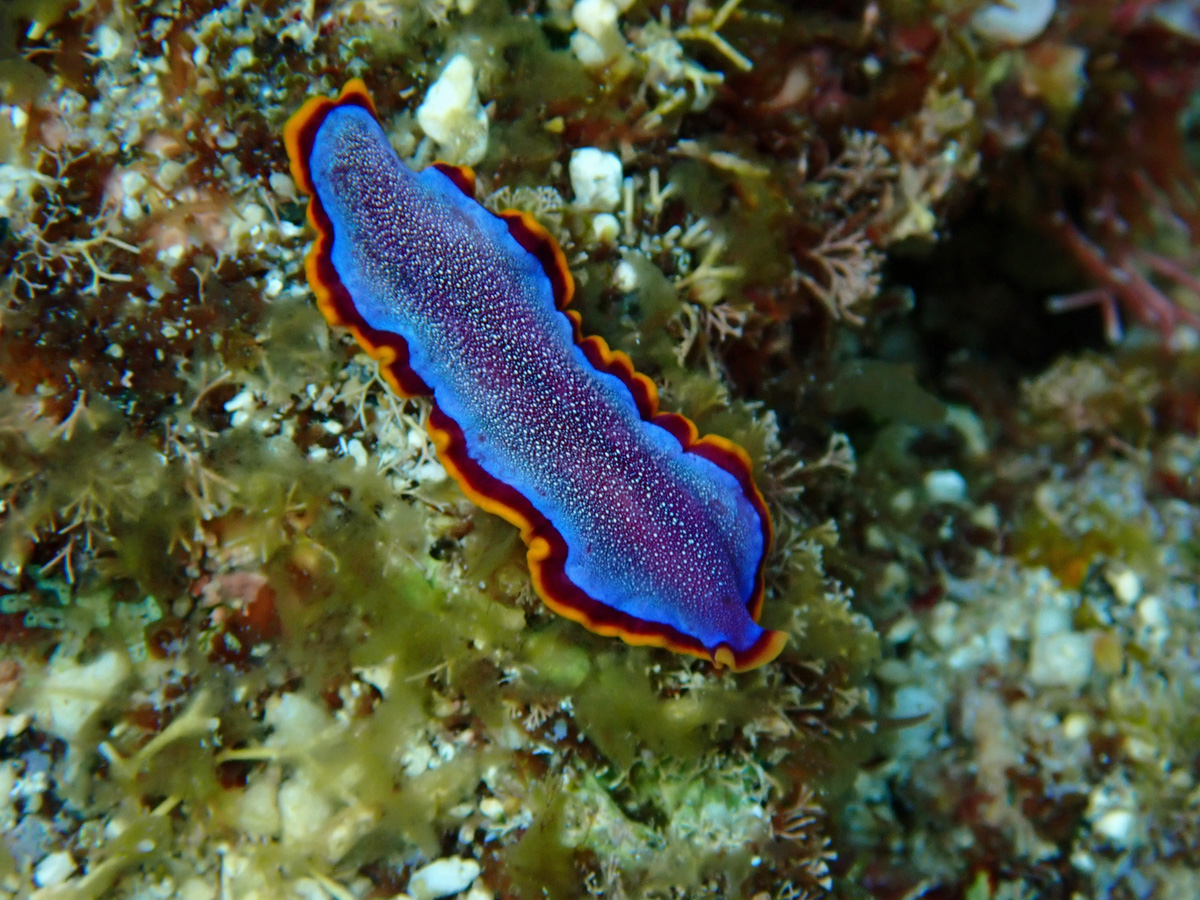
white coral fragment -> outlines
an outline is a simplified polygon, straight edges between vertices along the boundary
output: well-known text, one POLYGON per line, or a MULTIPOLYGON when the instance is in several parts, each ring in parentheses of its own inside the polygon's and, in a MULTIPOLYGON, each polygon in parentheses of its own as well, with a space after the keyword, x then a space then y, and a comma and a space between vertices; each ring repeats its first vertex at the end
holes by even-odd
POLYGON ((55 886, 64 883, 76 868, 76 863, 68 851, 58 851, 48 855, 41 860, 34 870, 33 875, 34 883, 39 887, 43 888, 55 886))
POLYGON ((279 835, 282 824, 278 802, 279 784, 279 773, 277 768, 268 768, 266 772, 253 778, 246 789, 238 795, 235 804, 235 822, 238 830, 250 837, 274 839, 279 835))
POLYGON ((318 839, 335 812, 332 803, 324 797, 307 772, 300 770, 283 782, 279 790, 277 799, 282 829, 282 842, 285 847, 300 847, 311 844, 318 839))
POLYGON ((114 651, 108 651, 85 665, 57 660, 52 661, 49 675, 32 701, 32 712, 40 728, 69 742, 73 741, 79 736, 129 675, 130 665, 125 655, 114 651))
POLYGON ((121 34, 109 24, 102 24, 96 31, 93 39, 99 56, 102 60, 110 61, 118 57, 123 49, 123 40, 121 34))
POLYGON ((573 150, 569 163, 568 170, 576 205, 584 209, 607 212, 614 210, 620 202, 623 177, 623 169, 620 159, 614 154, 590 147, 573 150))
POLYGON ((1076 632, 1062 632, 1055 634, 1037 637, 1032 646, 1028 675, 1031 683, 1039 687, 1064 687, 1077 690, 1082 688, 1091 676, 1093 661, 1092 642, 1088 635, 1076 632))
POLYGON ((438 145, 442 158, 449 163, 471 165, 479 162, 486 153, 489 122, 486 110, 481 105, 475 82, 476 76, 475 67, 465 55, 458 54, 451 59, 437 80, 430 88, 416 113, 418 123, 425 133, 438 145))
POLYGON ((583 66, 590 68, 601 68, 614 60, 627 49, 618 25, 619 7, 610 0, 578 0, 572 9, 572 20, 578 30, 572 34, 570 41, 572 50, 583 66))
POLYGON ((332 724, 332 720, 320 705, 301 694, 290 692, 269 699, 266 704, 264 716, 267 725, 273 729, 266 742, 269 747, 292 749, 309 745, 332 724))

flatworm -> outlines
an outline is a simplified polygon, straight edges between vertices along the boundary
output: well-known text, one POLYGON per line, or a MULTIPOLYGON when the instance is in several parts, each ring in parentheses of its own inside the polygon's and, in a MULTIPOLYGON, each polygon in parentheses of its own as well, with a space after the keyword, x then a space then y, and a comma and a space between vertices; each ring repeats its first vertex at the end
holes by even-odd
POLYGON ((475 201, 473 172, 436 164, 416 174, 403 164, 388 143, 364 84, 354 79, 336 99, 312 98, 286 123, 285 138, 293 177, 310 198, 308 217, 317 237, 306 259, 307 277, 330 324, 349 327, 401 395, 432 395, 429 426, 442 463, 475 503, 521 528, 534 587, 550 608, 600 634, 619 636, 631 644, 663 646, 742 671, 762 664, 778 655, 787 636, 757 625, 764 592, 764 563, 772 538, 771 520, 743 449, 720 437, 702 436, 682 415, 659 412, 655 385, 598 337, 583 337, 579 313, 565 309, 575 288, 561 249, 533 218, 513 210, 495 215, 475 201))

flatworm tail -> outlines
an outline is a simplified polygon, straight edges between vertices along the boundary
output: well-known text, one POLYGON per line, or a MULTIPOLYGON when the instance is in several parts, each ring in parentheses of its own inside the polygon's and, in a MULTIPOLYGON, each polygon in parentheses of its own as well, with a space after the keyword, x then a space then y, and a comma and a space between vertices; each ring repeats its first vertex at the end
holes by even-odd
MULTIPOLYGON (((460 426, 435 407, 428 422, 440 459, 470 499, 482 508, 503 518, 521 530, 535 590, 552 610, 600 635, 619 637, 631 645, 660 647, 714 661, 737 672, 756 668, 776 658, 786 642, 786 633, 768 630, 752 645, 739 653, 725 644, 715 654, 695 638, 663 624, 636 618, 595 600, 575 584, 565 573, 568 548, 560 533, 523 495, 486 472, 467 452, 467 443, 460 426)), ((563 252, 549 232, 526 213, 507 211, 500 214, 519 243, 540 261, 554 289, 556 305, 570 320, 575 340, 596 370, 616 377, 629 389, 643 419, 669 431, 686 451, 698 454, 733 475, 758 513, 763 529, 763 554, 756 570, 754 589, 746 607, 756 622, 762 609, 765 586, 765 562, 773 542, 773 525, 765 501, 753 479, 750 458, 740 446, 717 436, 700 437, 695 424, 681 414, 658 413, 658 392, 652 380, 637 371, 629 355, 612 350, 601 336, 584 336, 579 312, 564 309, 573 297, 574 283, 563 252)))
POLYGON ((749 502, 755 507, 761 521, 764 552, 756 571, 754 590, 748 604, 748 609, 755 622, 760 617, 765 591, 765 562, 773 545, 774 536, 773 525, 765 500, 754 480, 751 460, 743 448, 731 441, 715 435, 700 436, 697 427, 686 417, 680 414, 659 412, 659 400, 656 387, 650 379, 636 370, 630 357, 623 352, 611 350, 604 339, 598 336, 582 336, 582 319, 577 312, 569 310, 566 314, 572 323, 576 342, 596 369, 620 379, 631 392, 643 419, 657 425, 672 434, 684 450, 702 456, 727 472, 737 480, 749 502))
MULTIPOLYGON (((584 337, 582 329, 582 319, 578 312, 569 310, 565 313, 572 324, 575 340, 593 367, 622 381, 630 391, 642 417, 672 434, 684 450, 701 456, 723 469, 736 479, 748 501, 755 507, 762 525, 763 553, 756 569, 754 587, 746 608, 756 623, 760 616, 765 593, 765 563, 774 542, 773 523, 764 498, 753 478, 752 462, 745 450, 734 442, 715 435, 700 436, 698 429, 691 420, 681 414, 660 412, 657 389, 652 380, 637 371, 630 357, 622 351, 613 351, 604 339, 595 335, 584 337)), ((761 665, 776 657, 787 639, 781 632, 766 631, 759 641, 747 651, 734 655, 733 661, 722 663, 740 671, 761 665)), ((666 645, 680 652, 693 652, 668 639, 666 645)), ((707 658, 707 651, 696 654, 707 658)))
MULTIPOLYGON (((697 639, 663 624, 638 619, 597 601, 579 588, 565 573, 568 547, 557 529, 521 494, 485 471, 466 451, 467 443, 460 426, 434 406, 429 416, 428 425, 441 461, 469 498, 482 508, 505 519, 520 529, 535 590, 554 612, 603 636, 618 637, 631 645, 660 647, 714 661, 737 672, 753 669, 773 660, 783 648, 787 638, 786 633, 768 630, 751 646, 740 652, 724 644, 714 654, 697 639)), ((762 568, 760 564, 757 583, 759 596, 751 614, 757 619, 755 608, 761 608, 762 568)))
POLYGON ((333 226, 317 195, 308 163, 316 135, 327 116, 335 109, 345 106, 360 106, 375 116, 375 107, 364 83, 359 79, 353 79, 346 84, 337 99, 315 97, 307 101, 286 123, 284 137, 293 180, 310 198, 306 217, 316 233, 316 238, 305 260, 306 276, 316 295, 319 308, 331 325, 347 327, 370 356, 380 363, 382 372, 392 388, 405 397, 429 395, 431 390, 409 365, 409 349, 402 336, 372 328, 361 316, 338 275, 332 262, 333 226))
MULTIPOLYGON (((431 426, 441 432, 440 456, 453 460, 453 475, 476 504, 505 518, 521 529, 536 590, 554 611, 602 635, 620 637, 630 644, 661 646, 709 659, 711 653, 698 641, 672 628, 630 617, 592 599, 564 574, 568 549, 560 534, 518 493, 485 472, 465 451, 466 444, 456 424, 440 414, 436 423, 431 415, 431 426)), ((643 419, 665 428, 676 437, 684 451, 696 453, 733 475, 758 513, 763 527, 763 556, 756 571, 754 591, 747 605, 753 620, 759 619, 765 591, 765 561, 773 544, 773 524, 763 496, 753 481, 751 460, 740 446, 717 436, 700 437, 696 426, 683 415, 658 413, 658 392, 652 380, 637 371, 630 357, 622 351, 612 351, 601 336, 583 336, 581 315, 567 308, 574 296, 574 283, 564 252, 549 232, 528 213, 508 209, 498 214, 519 244, 538 259, 552 285, 557 308, 564 311, 572 325, 575 340, 595 369, 618 378, 630 391, 643 419)), ((757 643, 739 654, 726 647, 727 658, 716 660, 738 671, 756 667, 776 657, 787 639, 782 633, 767 631, 757 643)), ((465 179, 456 167, 434 164, 467 194, 473 196, 474 174, 465 179)))

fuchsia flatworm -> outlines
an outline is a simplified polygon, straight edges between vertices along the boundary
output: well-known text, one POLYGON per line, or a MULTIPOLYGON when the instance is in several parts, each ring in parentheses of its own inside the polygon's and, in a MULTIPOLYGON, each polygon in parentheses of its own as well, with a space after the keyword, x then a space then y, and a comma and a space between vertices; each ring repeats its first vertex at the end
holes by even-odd
POLYGON ((787 636, 757 625, 764 592, 764 562, 772 540, 771 520, 743 449, 722 437, 704 436, 682 415, 659 412, 655 385, 597 336, 583 337, 579 314, 565 309, 575 288, 561 248, 533 218, 513 210, 496 216, 475 201, 473 172, 438 164, 416 174, 403 164, 388 143, 364 84, 354 79, 336 99, 312 98, 289 120, 284 134, 293 176, 310 198, 307 217, 318 235, 306 261, 307 277, 330 324, 349 327, 400 394, 432 396, 429 424, 441 461, 471 500, 520 528, 535 589, 551 609, 599 633, 704 657, 738 671, 760 666, 778 655, 787 636))

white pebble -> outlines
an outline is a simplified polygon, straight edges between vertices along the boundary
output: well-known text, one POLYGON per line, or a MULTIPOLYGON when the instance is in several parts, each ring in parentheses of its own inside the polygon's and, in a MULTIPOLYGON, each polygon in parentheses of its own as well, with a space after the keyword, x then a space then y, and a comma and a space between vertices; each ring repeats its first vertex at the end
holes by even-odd
POLYGON ((173 266, 181 260, 184 252, 184 243, 174 243, 158 251, 156 258, 162 263, 168 266, 173 266))
POLYGON ((1090 718, 1085 714, 1076 712, 1067 715, 1062 721, 1062 732, 1064 737, 1073 741, 1079 740, 1087 736, 1092 724, 1090 718))
POLYGON ((131 196, 135 197, 141 194, 148 181, 146 177, 142 172, 135 170, 131 170, 122 174, 120 180, 121 191, 126 196, 131 196))
POLYGON ((294 182, 288 174, 281 172, 272 172, 268 180, 271 189, 275 195, 284 200, 292 201, 297 199, 296 188, 294 182))
POLYGON ((621 161, 616 155, 596 148, 587 147, 574 150, 569 161, 569 175, 577 206, 587 209, 610 211, 616 208, 620 202, 623 173, 621 161))
POLYGON ((259 204, 255 203, 248 203, 241 211, 240 218, 252 227, 262 224, 267 218, 267 212, 265 208, 259 204))
POLYGON ((413 475, 414 479, 419 483, 424 484, 436 484, 446 480, 446 471, 437 461, 429 461, 415 468, 413 475))
POLYGON ((141 195, 148 181, 144 174, 136 170, 126 172, 121 175, 119 183, 123 197, 122 208, 122 215, 129 220, 136 220, 142 217, 143 211, 140 203, 137 198, 141 195))
POLYGON ((614 269, 613 278, 614 287, 618 290, 624 293, 630 293, 637 289, 639 281, 636 269, 630 262, 622 260, 614 269))
POLYGON ((41 860, 36 867, 33 874, 33 880, 40 889, 61 884, 75 871, 76 863, 68 851, 59 851, 48 855, 41 860))
POLYGON ((1091 675, 1093 659, 1091 641, 1086 634, 1074 632, 1061 632, 1037 638, 1033 644, 1028 674, 1030 681, 1040 687, 1056 687, 1081 688, 1091 675))
POLYGON ((616 5, 610 0, 579 0, 572 8, 572 19, 578 29, 598 41, 603 39, 616 27, 619 11, 616 5))
POLYGON ((1055 592, 1048 592, 1039 598, 1039 604, 1030 622, 1032 634, 1039 637, 1046 637, 1071 630, 1071 605, 1069 600, 1062 594, 1055 592))
POLYGON ((313 841, 326 826, 334 811, 332 804, 321 795, 305 773, 298 772, 282 784, 278 793, 278 806, 284 847, 302 845, 313 841))
POLYGON ((967 486, 965 478, 955 470, 934 470, 926 474, 924 484, 927 495, 931 502, 956 504, 960 503, 966 498, 967 486))
POLYGON ((570 39, 570 45, 574 54, 582 66, 589 69, 600 69, 609 61, 609 57, 599 43, 588 35, 581 32, 575 32, 570 39))
POLYGON ((226 402, 223 407, 226 412, 249 411, 254 410, 257 406, 257 402, 253 391, 249 390, 243 390, 226 402))
POLYGON ((1129 605, 1135 602, 1141 597, 1142 585, 1140 576, 1130 568, 1123 568, 1115 571, 1109 570, 1107 574, 1107 580, 1115 598, 1123 604, 1129 605))
POLYGON ((1104 813, 1092 823, 1093 832, 1102 837, 1109 843, 1116 847, 1128 847, 1131 842, 1137 818, 1133 812, 1125 809, 1113 809, 1104 813))
POLYGON ((239 47, 231 54, 230 61, 230 74, 234 74, 252 65, 255 60, 254 54, 252 49, 248 47, 239 47))
POLYGON ((433 749, 426 744, 420 744, 405 751, 401 758, 401 765, 405 774, 411 777, 415 777, 431 768, 435 757, 433 749))
POLYGON ((171 160, 166 160, 160 165, 155 179, 164 190, 169 190, 179 179, 185 170, 185 166, 177 161, 171 160))
POLYGON ((358 468, 365 468, 368 461, 368 454, 360 440, 354 438, 347 442, 346 447, 346 454, 352 458, 358 468))
POLYGON ((474 860, 457 857, 450 857, 434 861, 416 871, 409 881, 408 892, 417 900, 432 900, 457 894, 470 887, 481 871, 480 865, 474 860))
POLYGON ((1054 15, 1056 0, 1005 0, 982 8, 975 13, 971 21, 972 28, 981 36, 999 43, 1018 45, 1029 42, 1042 33, 1054 15))
POLYGON ((99 56, 105 60, 112 60, 120 54, 122 49, 122 39, 120 33, 105 23, 95 31, 95 42, 99 56))
POLYGON ((504 814, 504 807, 502 802, 494 797, 486 797, 481 800, 479 804, 479 809, 481 814, 490 819, 500 819, 504 814))
POLYGON ((1138 602, 1136 607, 1138 626, 1137 636, 1141 643, 1151 648, 1159 648, 1165 642, 1170 632, 1170 623, 1161 599, 1152 594, 1144 597, 1138 602))
POLYGON ((992 503, 986 503, 972 510, 971 515, 971 519, 972 523, 980 527, 993 531, 999 531, 1001 526, 1000 515, 999 511, 996 505, 992 503))
POLYGON ((958 607, 954 602, 944 601, 937 604, 931 611, 929 617, 928 632, 933 640, 943 649, 947 649, 957 644, 960 638, 957 626, 958 607))
POLYGON ((1160 755, 1159 747, 1153 742, 1145 740, 1132 735, 1126 735, 1123 751, 1130 759, 1143 764, 1151 764, 1157 761, 1160 755))
POLYGON ((901 644, 906 642, 918 631, 919 624, 914 616, 905 614, 888 628, 886 634, 886 640, 893 644, 901 644))
POLYGON ((383 663, 371 666, 357 667, 352 671, 358 678, 376 688, 386 700, 390 692, 394 676, 393 657, 389 657, 383 663))
POLYGON ((619 220, 610 213, 600 213, 593 218, 592 225, 592 236, 595 243, 603 245, 609 245, 615 243, 621 231, 619 220))
POLYGON ((1167 629, 1169 621, 1160 599, 1156 596, 1150 595, 1143 599, 1137 606, 1137 613, 1141 624, 1145 627, 1151 629, 1167 629))
POLYGON ((331 724, 330 717, 322 705, 302 694, 294 692, 287 692, 267 700, 264 711, 264 719, 272 731, 265 742, 272 747, 305 746, 313 741, 315 737, 325 731, 331 724))

